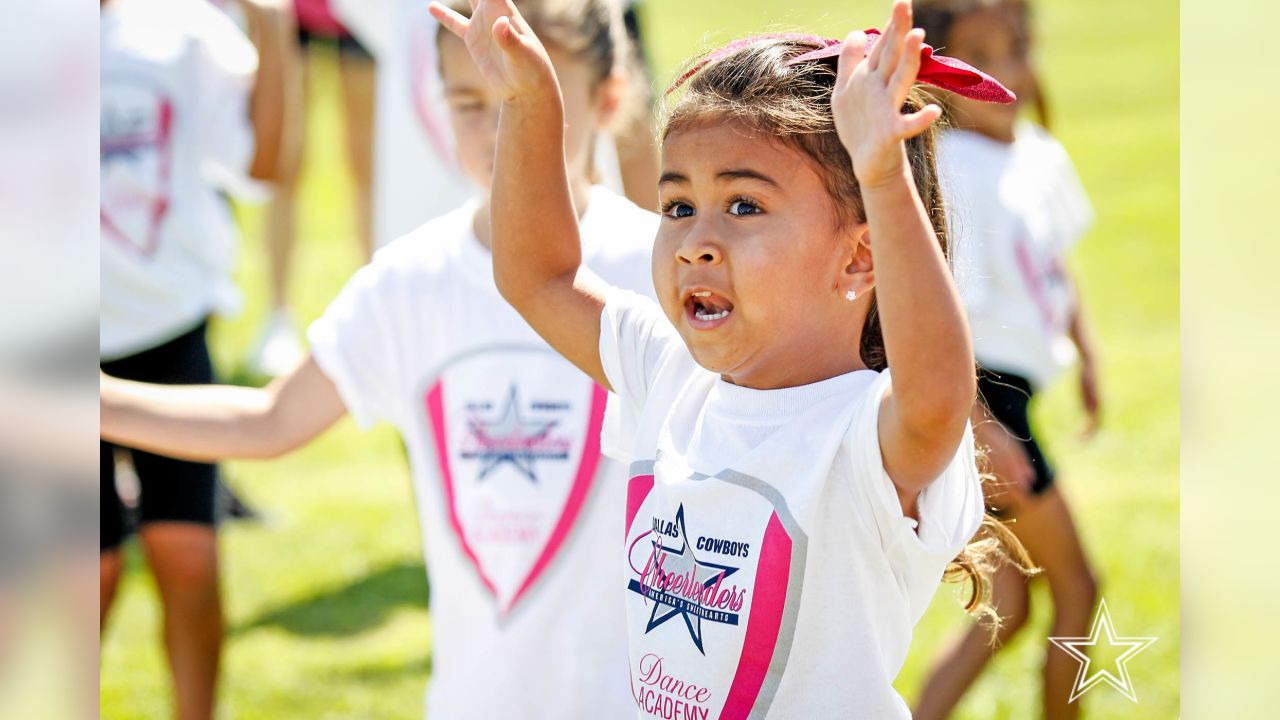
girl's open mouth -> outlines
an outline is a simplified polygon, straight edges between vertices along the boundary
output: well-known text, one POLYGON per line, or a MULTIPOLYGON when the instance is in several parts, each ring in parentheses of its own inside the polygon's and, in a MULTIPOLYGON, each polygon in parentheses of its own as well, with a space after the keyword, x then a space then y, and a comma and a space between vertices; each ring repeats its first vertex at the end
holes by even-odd
POLYGON ((687 319, 692 327, 699 330, 710 330, 723 324, 733 312, 733 304, 726 299, 704 289, 693 293, 686 299, 685 306, 687 319))

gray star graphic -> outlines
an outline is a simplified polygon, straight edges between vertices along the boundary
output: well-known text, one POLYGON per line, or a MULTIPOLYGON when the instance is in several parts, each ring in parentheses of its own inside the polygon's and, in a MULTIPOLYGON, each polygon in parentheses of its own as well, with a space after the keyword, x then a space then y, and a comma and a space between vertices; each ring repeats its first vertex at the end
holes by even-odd
POLYGON ((509 462, 532 482, 537 484, 537 477, 533 467, 534 453, 532 448, 533 444, 544 438, 557 423, 553 421, 528 421, 521 417, 516 385, 512 384, 505 405, 496 419, 489 422, 473 418, 469 423, 472 434, 481 445, 493 451, 488 453, 477 479, 482 480, 502 463, 509 462))

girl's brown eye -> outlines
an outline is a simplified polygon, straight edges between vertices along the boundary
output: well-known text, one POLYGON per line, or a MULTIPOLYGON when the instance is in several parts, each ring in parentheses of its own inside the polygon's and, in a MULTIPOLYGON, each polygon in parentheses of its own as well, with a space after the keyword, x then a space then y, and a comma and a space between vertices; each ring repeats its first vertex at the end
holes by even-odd
POLYGON ((676 201, 667 204, 663 209, 663 214, 673 218, 682 218, 694 216, 694 209, 689 205, 685 203, 676 201))

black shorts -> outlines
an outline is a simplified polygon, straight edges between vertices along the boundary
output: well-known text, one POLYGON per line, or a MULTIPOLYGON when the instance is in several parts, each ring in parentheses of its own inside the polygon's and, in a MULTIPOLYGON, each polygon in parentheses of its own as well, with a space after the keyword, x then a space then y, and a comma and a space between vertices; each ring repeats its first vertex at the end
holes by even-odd
POLYGON ((371 61, 373 57, 369 50, 348 32, 337 35, 333 35, 316 33, 299 26, 297 36, 299 47, 305 51, 313 45, 320 46, 336 46, 338 53, 343 57, 371 61))
MULTIPOLYGON (((177 521, 213 526, 215 519, 215 490, 217 482, 216 465, 185 461, 124 448, 102 441, 100 467, 101 487, 100 550, 105 551, 119 546, 132 530, 130 519, 115 486, 115 453, 119 450, 129 453, 140 484, 137 524, 158 521, 177 521)), ((101 368, 105 373, 124 379, 164 384, 209 384, 213 382, 212 366, 205 338, 207 323, 202 322, 198 327, 162 345, 125 358, 101 363, 101 368)))
POLYGON ((978 376, 978 395, 988 408, 994 418, 1004 425, 1022 446, 1030 461, 1035 474, 1030 490, 1033 495, 1040 495, 1052 486, 1055 478, 1054 470, 1038 444, 1030 427, 1028 407, 1034 392, 1028 379, 1016 374, 981 367, 978 376))

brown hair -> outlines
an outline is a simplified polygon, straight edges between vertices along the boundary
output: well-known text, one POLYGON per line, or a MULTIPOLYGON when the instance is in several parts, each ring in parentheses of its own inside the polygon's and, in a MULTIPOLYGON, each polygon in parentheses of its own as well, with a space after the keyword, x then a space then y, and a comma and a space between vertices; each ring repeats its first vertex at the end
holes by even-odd
MULTIPOLYGON (((638 57, 627 35, 619 3, 608 0, 513 0, 519 11, 537 36, 545 45, 561 50, 592 69, 592 90, 598 89, 617 68, 628 68, 636 86, 645 84, 645 75, 638 65, 638 57)), ((642 114, 635 98, 646 95, 648 91, 637 93, 634 88, 624 99, 622 108, 615 114, 615 125, 632 122, 642 114)), ((468 0, 448 0, 445 4, 460 14, 470 17, 471 9, 468 0)), ((437 38, 449 32, 441 25, 437 38)))
MULTIPOLYGON (((912 0, 914 25, 926 31, 925 41, 945 55, 945 49, 951 29, 958 20, 969 14, 986 9, 1002 9, 1011 12, 1017 23, 1019 31, 1019 41, 1029 50, 1033 38, 1030 3, 1025 0, 912 0)), ((1033 67, 1030 73, 1032 97, 1028 98, 1035 109, 1038 120, 1043 127, 1048 128, 1050 123, 1048 102, 1033 67)))
MULTIPOLYGON (((789 59, 821 47, 815 40, 800 36, 769 36, 720 55, 695 57, 677 77, 688 77, 685 84, 668 93, 660 135, 664 141, 673 133, 705 123, 732 119, 798 150, 814 163, 828 191, 840 229, 865 220, 865 213, 851 158, 837 135, 831 110, 831 97, 836 75, 836 58, 787 66, 789 59)), ((951 582, 970 580, 973 592, 966 604, 966 611, 997 619, 989 606, 991 573, 1006 557, 1027 572, 1031 565, 1022 546, 1007 528, 988 514, 978 534, 949 565, 943 578, 951 582)), ((924 204, 944 255, 949 255, 945 210, 935 162, 937 124, 904 144, 917 191, 924 204)), ((879 371, 888 365, 874 294, 860 338, 860 356, 866 367, 879 371)), ((917 86, 910 93, 901 110, 914 113, 933 99, 917 86)))
MULTIPOLYGON (((970 583, 970 593, 964 604, 965 611, 987 622, 991 630, 993 640, 1002 620, 990 602, 992 591, 992 577, 1000 566, 1006 564, 1016 569, 1028 578, 1040 572, 1022 544, 1002 520, 989 512, 984 514, 980 527, 971 540, 949 564, 943 573, 943 581, 951 583, 970 583)), ((997 483, 995 476, 984 470, 981 474, 983 484, 997 483)), ((985 451, 978 456, 978 467, 983 470, 988 465, 985 451)))

